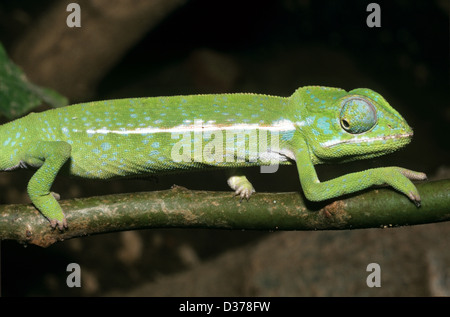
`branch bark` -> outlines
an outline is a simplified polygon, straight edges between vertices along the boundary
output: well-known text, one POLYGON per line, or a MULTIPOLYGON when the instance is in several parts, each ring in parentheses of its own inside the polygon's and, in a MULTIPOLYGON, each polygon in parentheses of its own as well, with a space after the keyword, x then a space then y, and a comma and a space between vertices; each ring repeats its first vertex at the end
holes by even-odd
POLYGON ((403 195, 389 188, 370 190, 358 195, 351 195, 344 199, 319 203, 313 203, 306 201, 301 193, 255 193, 249 201, 240 201, 229 192, 192 191, 176 186, 170 190, 128 194, 112 195, 60 201, 61 205, 67 216, 69 228, 63 232, 50 228, 48 221, 31 205, 0 205, 0 238, 16 240, 21 243, 28 243, 46 247, 56 242, 76 237, 109 232, 150 228, 202 228, 252 230, 324 230, 370 228, 383 228, 430 223, 450 220, 450 180, 423 183, 417 185, 422 197, 422 205, 419 209, 403 195))

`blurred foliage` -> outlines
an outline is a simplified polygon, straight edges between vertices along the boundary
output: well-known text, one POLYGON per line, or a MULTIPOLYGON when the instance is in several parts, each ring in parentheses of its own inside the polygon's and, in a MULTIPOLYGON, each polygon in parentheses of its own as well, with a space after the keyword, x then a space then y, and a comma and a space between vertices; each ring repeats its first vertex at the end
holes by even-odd
POLYGON ((13 119, 21 116, 44 102, 53 107, 57 107, 66 106, 68 103, 68 99, 54 91, 47 88, 40 87, 28 81, 22 70, 9 59, 5 50, 0 42, 0 113, 9 119, 13 119))

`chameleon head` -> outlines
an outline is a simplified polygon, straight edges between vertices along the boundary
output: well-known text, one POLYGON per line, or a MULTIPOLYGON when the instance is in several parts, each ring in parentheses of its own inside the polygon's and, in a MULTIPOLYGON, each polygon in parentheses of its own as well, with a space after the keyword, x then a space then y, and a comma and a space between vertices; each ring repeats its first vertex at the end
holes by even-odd
POLYGON ((310 122, 301 129, 307 131, 306 135, 313 159, 323 162, 340 160, 345 161, 375 157, 392 152, 404 146, 410 142, 413 134, 412 130, 400 114, 394 109, 389 104, 381 95, 369 89, 360 88, 348 92, 338 89, 332 90, 324 104, 320 99, 318 103, 327 105, 324 108, 309 102, 306 107, 310 122))

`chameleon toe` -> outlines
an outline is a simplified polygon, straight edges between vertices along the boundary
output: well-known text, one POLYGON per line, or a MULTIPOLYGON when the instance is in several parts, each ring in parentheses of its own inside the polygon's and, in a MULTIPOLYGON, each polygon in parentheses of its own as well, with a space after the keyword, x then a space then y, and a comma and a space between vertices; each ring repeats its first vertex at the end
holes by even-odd
POLYGON ((419 194, 418 193, 410 192, 409 192, 407 196, 408 196, 408 198, 417 206, 415 207, 420 207, 421 205, 421 199, 419 194))

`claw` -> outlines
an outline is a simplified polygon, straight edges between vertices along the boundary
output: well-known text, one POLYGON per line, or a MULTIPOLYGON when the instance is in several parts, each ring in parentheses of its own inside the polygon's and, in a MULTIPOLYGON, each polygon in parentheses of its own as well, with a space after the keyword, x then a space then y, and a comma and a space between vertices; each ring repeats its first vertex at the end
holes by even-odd
POLYGON ((68 226, 66 218, 64 217, 62 221, 61 220, 53 219, 50 220, 51 227, 54 229, 54 228, 59 227, 57 228, 61 231, 64 231, 65 228, 68 228, 68 226))
POLYGON ((419 194, 418 193, 416 194, 412 192, 411 191, 408 195, 408 198, 417 206, 415 207, 420 207, 421 205, 421 199, 419 194))
POLYGON ((240 196, 240 201, 242 202, 243 199, 249 200, 250 196, 256 191, 252 188, 252 189, 245 188, 243 187, 239 187, 235 192, 235 196, 240 196))

